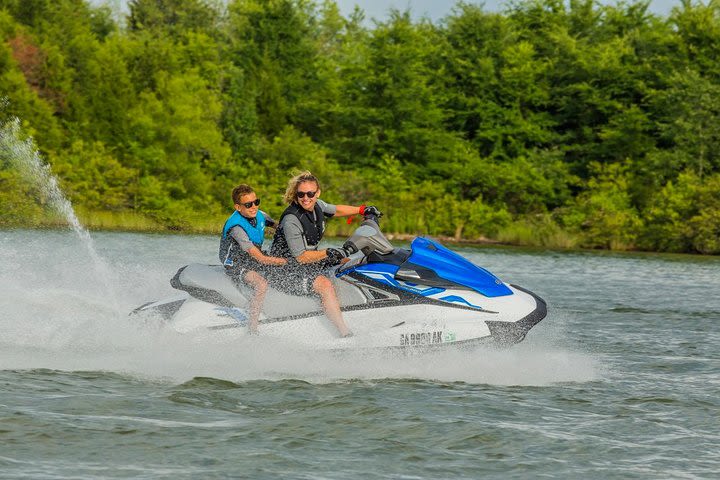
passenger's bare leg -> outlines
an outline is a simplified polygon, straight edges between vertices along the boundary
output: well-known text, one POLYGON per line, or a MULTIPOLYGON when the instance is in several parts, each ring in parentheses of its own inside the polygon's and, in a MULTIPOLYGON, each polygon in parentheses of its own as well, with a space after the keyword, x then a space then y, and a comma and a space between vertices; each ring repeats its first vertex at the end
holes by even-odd
POLYGON ((249 318, 248 325, 250 333, 254 334, 258 333, 258 320, 264 301, 265 296, 267 292, 268 283, 261 275, 254 271, 250 271, 245 274, 244 279, 251 287, 254 291, 254 295, 249 304, 249 318))
POLYGON ((352 334, 345 322, 342 315, 339 302, 334 288, 330 280, 324 276, 318 276, 313 282, 313 289, 320 295, 323 307, 326 315, 336 327, 343 338, 352 334))

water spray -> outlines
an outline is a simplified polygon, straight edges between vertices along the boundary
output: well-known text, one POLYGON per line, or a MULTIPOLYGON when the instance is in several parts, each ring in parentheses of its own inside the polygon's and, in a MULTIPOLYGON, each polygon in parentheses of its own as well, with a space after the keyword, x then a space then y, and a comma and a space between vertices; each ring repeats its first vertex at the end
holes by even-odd
MULTIPOLYGON (((63 217, 79 238, 87 251, 100 278, 109 294, 114 291, 110 278, 108 266, 97 253, 93 240, 88 231, 80 222, 70 202, 63 193, 59 185, 57 177, 52 174, 50 166, 44 162, 40 153, 36 147, 32 137, 22 135, 21 124, 19 117, 12 117, 8 120, 0 124, 0 158, 6 159, 27 180, 36 185, 49 201, 49 205, 63 217)), ((0 110, 7 106, 7 100, 3 98, 0 102, 0 110)), ((112 294, 107 298, 115 298, 112 294)))

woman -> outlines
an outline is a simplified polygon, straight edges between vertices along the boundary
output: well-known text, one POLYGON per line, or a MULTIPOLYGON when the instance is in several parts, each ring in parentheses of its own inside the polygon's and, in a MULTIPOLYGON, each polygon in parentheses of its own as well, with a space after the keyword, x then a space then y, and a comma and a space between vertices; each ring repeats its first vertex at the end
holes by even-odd
POLYGON ((318 245, 325 231, 325 220, 335 216, 348 216, 367 213, 380 214, 376 207, 370 206, 333 205, 320 200, 321 190, 318 179, 310 172, 306 171, 290 179, 284 198, 289 205, 281 216, 275 233, 270 251, 272 256, 293 259, 296 263, 295 268, 297 276, 283 281, 278 279, 276 287, 290 295, 319 295, 326 315, 337 328, 342 337, 350 337, 352 333, 344 321, 335 289, 331 281, 323 272, 330 266, 345 262, 348 255, 354 253, 343 248, 318 250, 318 245))

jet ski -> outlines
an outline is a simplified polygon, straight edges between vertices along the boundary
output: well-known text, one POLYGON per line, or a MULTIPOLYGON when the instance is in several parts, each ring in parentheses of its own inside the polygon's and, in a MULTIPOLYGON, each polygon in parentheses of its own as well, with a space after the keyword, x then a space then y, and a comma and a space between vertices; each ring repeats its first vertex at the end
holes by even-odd
MULTIPOLYGON (((505 283, 488 271, 429 238, 416 237, 408 248, 395 248, 381 232, 378 217, 368 215, 344 245, 352 254, 347 263, 327 269, 327 276, 334 282, 345 320, 355 336, 340 339, 335 327, 325 316, 318 298, 288 295, 274 288, 268 290, 259 322, 259 334, 292 340, 313 348, 328 349, 361 348, 408 349, 487 344, 510 346, 523 340, 530 329, 547 315, 546 302, 534 293, 517 285, 505 283)), ((253 293, 251 289, 227 276, 222 265, 189 264, 179 269, 169 283, 180 293, 168 299, 147 303, 134 310, 132 314, 156 319, 165 326, 185 334, 231 337, 248 335, 248 305, 253 293)))

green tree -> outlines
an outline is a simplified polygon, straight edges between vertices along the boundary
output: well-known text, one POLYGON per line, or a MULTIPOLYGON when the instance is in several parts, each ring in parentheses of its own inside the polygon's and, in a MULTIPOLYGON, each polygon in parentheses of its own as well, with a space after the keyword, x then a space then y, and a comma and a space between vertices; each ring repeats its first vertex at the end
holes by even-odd
POLYGON ((689 0, 681 0, 680 5, 673 8, 668 20, 673 27, 680 40, 678 44, 681 54, 687 58, 687 66, 697 70, 702 75, 709 75, 717 77, 720 72, 716 59, 720 56, 720 6, 716 1, 712 0, 706 3, 689 0))
POLYGON ((593 248, 618 249, 626 249, 633 248, 642 227, 642 221, 631 203, 629 188, 628 165, 614 164, 607 165, 593 164, 592 168, 596 174, 589 180, 587 190, 577 196, 573 204, 566 211, 563 217, 564 224, 572 229, 579 231, 582 237, 582 246, 593 248))
MULTIPOLYGON (((218 211, 218 200, 224 200, 225 192, 212 188, 214 179, 224 179, 231 151, 223 140, 221 131, 218 125, 222 106, 219 97, 206 83, 197 72, 188 72, 183 75, 172 76, 164 72, 158 72, 156 80, 157 92, 141 92, 139 104, 130 112, 132 118, 131 135, 134 140, 130 147, 131 166, 140 172, 141 180, 139 195, 140 208, 166 219, 172 218, 172 208, 179 215, 201 210, 218 211), (157 196, 162 200, 147 198, 157 196)), ((229 186, 221 182, 223 190, 229 186)))
POLYGON ((198 31, 208 32, 214 30, 219 19, 218 2, 211 0, 132 0, 128 1, 129 14, 127 20, 129 31, 149 31, 156 35, 166 34, 177 38, 185 35, 189 32, 198 31))
POLYGON ((670 181, 653 197, 653 201, 646 212, 646 225, 640 239, 640 246, 650 250, 681 252, 695 252, 709 254, 720 254, 720 174, 713 174, 702 179, 692 170, 683 171, 675 180, 670 181))
POLYGON ((132 208, 137 186, 135 180, 137 176, 137 172, 122 166, 119 161, 110 154, 102 143, 98 142, 87 144, 82 141, 77 141, 72 144, 70 149, 55 163, 53 171, 62 179, 63 190, 73 202, 91 210, 107 210, 120 211, 132 208))
MULTIPOLYGON (((668 142, 675 157, 672 167, 677 171, 691 167, 701 179, 705 173, 720 169, 720 85, 702 77, 694 69, 676 73, 672 78, 671 86, 667 91, 657 93, 657 100, 662 104, 663 116, 660 123, 660 130, 664 139, 668 142)), ((667 176, 668 172, 662 172, 667 176)))
POLYGON ((42 51, 15 21, 4 12, 0 10, 0 32, 3 40, 0 44, 0 90, 4 98, 0 98, 0 102, 6 103, 0 110, 3 121, 12 116, 22 119, 24 131, 29 135, 38 137, 39 148, 46 154, 60 147, 63 135, 58 119, 54 115, 54 108, 38 94, 38 90, 33 85, 33 75, 37 75, 43 58, 42 51), (40 131, 43 135, 35 135, 40 131))
POLYGON ((313 17, 312 4, 303 0, 234 0, 228 4, 228 39, 230 60, 242 71, 247 95, 254 97, 259 130, 268 138, 272 138, 294 119, 297 104, 317 85, 317 73, 314 68, 317 51, 310 23, 313 17))

